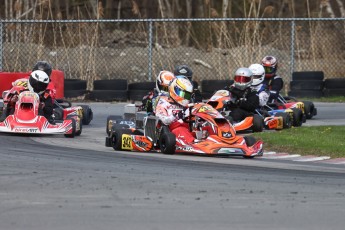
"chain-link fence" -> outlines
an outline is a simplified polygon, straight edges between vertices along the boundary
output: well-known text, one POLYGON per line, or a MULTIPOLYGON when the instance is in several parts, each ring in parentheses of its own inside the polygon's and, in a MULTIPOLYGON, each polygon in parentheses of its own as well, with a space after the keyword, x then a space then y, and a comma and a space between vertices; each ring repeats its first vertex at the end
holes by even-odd
POLYGON ((337 19, 172 19, 168 20, 158 19, 136 20, 90 20, 32 21, 0 20, 0 71, 29 71, 37 60, 47 60, 57 69, 64 71, 66 78, 88 80, 88 89, 92 89, 92 81, 99 79, 128 79, 128 82, 153 81, 160 70, 165 69, 172 71, 177 64, 188 64, 194 71, 194 80, 199 81, 206 79, 227 79, 232 77, 233 73, 237 68, 260 62, 265 55, 272 55, 277 57, 279 62, 278 73, 286 81, 290 81, 292 71, 311 71, 320 70, 324 72, 326 78, 345 77, 345 71, 343 67, 345 63, 345 18, 337 19))

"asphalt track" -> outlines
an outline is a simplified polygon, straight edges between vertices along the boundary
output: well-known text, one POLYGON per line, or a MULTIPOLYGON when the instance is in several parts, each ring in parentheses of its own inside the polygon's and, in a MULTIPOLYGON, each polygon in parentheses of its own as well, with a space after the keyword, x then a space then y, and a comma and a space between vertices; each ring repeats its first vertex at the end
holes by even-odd
MULTIPOLYGON (((54 229, 221 229, 345 229, 345 164, 331 164, 318 161, 307 162, 267 158, 244 159, 240 158, 216 158, 180 155, 168 156, 157 153, 135 153, 117 152, 104 146, 106 116, 122 113, 122 104, 91 103, 95 118, 89 126, 85 126, 82 135, 73 139, 68 139, 61 136, 39 136, 33 137, 1 134, 0 145, 0 229, 54 229)), ((343 116, 345 108, 343 104, 316 103, 318 114, 313 120, 309 120, 303 125, 345 125, 343 116)))

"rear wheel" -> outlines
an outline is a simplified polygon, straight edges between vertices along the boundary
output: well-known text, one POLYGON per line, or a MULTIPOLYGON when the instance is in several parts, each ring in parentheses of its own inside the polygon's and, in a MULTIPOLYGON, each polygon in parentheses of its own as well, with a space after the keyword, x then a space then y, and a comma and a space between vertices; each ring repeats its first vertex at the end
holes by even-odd
POLYGON ((304 112, 305 114, 307 119, 311 119, 314 115, 314 111, 315 107, 313 103, 314 102, 308 101, 303 101, 304 105, 304 112))
POLYGON ((93 113, 90 106, 86 105, 79 105, 81 106, 83 110, 83 114, 82 123, 85 125, 89 125, 91 121, 93 118, 93 113))
POLYGON ((112 128, 112 125, 109 124, 111 120, 112 122, 113 120, 113 124, 114 124, 116 120, 122 119, 122 116, 115 115, 111 115, 107 117, 106 126, 106 132, 109 136, 109 134, 112 128))
POLYGON ((264 128, 264 124, 263 119, 260 115, 256 114, 254 114, 253 117, 253 132, 262 132, 264 128))
POLYGON ((162 153, 165 154, 171 154, 169 155, 175 154, 176 144, 176 138, 174 134, 169 132, 170 133, 166 132, 162 133, 160 138, 159 141, 159 145, 162 153))
POLYGON ((294 127, 298 127, 302 126, 303 122, 303 113, 300 109, 296 108, 292 108, 293 114, 293 125, 294 127))
POLYGON ((122 135, 125 134, 130 134, 132 133, 131 130, 125 129, 117 129, 112 132, 111 141, 111 148, 112 146, 114 150, 122 150, 122 135))

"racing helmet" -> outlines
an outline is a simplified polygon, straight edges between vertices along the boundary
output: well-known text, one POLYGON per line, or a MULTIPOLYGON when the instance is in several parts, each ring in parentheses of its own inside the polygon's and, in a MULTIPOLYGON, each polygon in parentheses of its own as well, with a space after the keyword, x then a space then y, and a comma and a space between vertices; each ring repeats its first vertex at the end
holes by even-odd
POLYGON ((164 92, 168 92, 168 89, 169 85, 175 77, 173 73, 169 71, 161 71, 158 75, 156 81, 156 89, 159 93, 164 92))
POLYGON ((250 86, 251 86, 253 80, 253 76, 252 71, 248 68, 242 67, 238 69, 237 69, 235 73, 234 80, 234 84, 235 88, 242 90, 244 90, 250 86))
POLYGON ((190 68, 189 66, 185 65, 179 65, 175 68, 174 73, 177 77, 177 75, 181 75, 186 76, 191 82, 192 80, 193 71, 190 68))
POLYGON ((249 68, 252 72, 253 76, 253 80, 252 85, 255 86, 259 85, 260 84, 264 81, 265 75, 265 70, 263 66, 259 64, 253 64, 249 66, 249 68))
POLYGON ((30 74, 28 82, 28 89, 32 92, 39 93, 37 94, 42 94, 46 89, 50 81, 49 77, 44 71, 40 70, 35 70, 30 74))
POLYGON ((189 79, 185 77, 176 77, 169 86, 169 96, 176 102, 181 105, 185 107, 189 104, 191 99, 193 90, 193 86, 189 79))
POLYGON ((276 72, 278 67, 278 63, 277 59, 273 56, 265 56, 262 60, 262 66, 264 67, 265 71, 265 76, 266 78, 270 78, 274 76, 276 72))
POLYGON ((32 71, 38 70, 42 70, 43 71, 50 77, 52 72, 52 67, 48 62, 44 61, 38 61, 34 66, 32 71))

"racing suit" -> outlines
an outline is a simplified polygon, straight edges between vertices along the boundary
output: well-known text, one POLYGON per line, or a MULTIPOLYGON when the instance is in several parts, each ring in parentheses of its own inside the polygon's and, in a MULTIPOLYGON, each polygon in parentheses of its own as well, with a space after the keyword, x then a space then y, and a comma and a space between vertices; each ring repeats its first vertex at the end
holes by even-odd
POLYGON ((270 91, 270 96, 268 102, 271 103, 275 102, 278 97, 280 92, 283 88, 284 83, 282 78, 278 75, 274 75, 273 77, 269 78, 265 78, 264 81, 264 85, 265 83, 268 87, 270 91))
POLYGON ((185 108, 177 103, 172 99, 167 96, 160 96, 156 107, 155 114, 163 123, 165 125, 169 126, 169 130, 178 138, 183 140, 187 143, 185 144, 192 143, 195 139, 195 138, 189 130, 189 125, 185 122, 183 122, 181 114, 185 113, 185 116, 188 116, 189 109, 185 110, 185 108))
POLYGON ((259 98, 256 91, 252 89, 249 87, 243 90, 241 90, 237 88, 233 85, 230 86, 225 88, 231 93, 231 97, 233 98, 232 103, 228 105, 228 109, 230 110, 230 114, 229 114, 233 119, 236 122, 240 121, 244 119, 248 116, 252 115, 259 106, 259 98))
POLYGON ((259 106, 262 107, 266 105, 269 99, 270 93, 267 85, 265 84, 260 84, 256 86, 251 86, 252 89, 256 91, 259 98, 259 106))
MULTIPOLYGON (((47 88, 43 93, 39 95, 41 105, 40 106, 39 111, 39 115, 44 116, 51 123, 52 119, 54 100, 56 95, 56 91, 54 86, 52 82, 50 82, 47 87, 47 88)), ((5 120, 7 116, 13 114, 15 108, 15 104, 18 99, 18 95, 14 95, 6 101, 4 101, 4 105, 3 112, 0 118, 0 122, 1 121, 5 120)), ((20 78, 22 79, 18 79, 12 83, 12 86, 19 86, 23 88, 20 92, 24 91, 28 91, 28 78, 20 78)))

